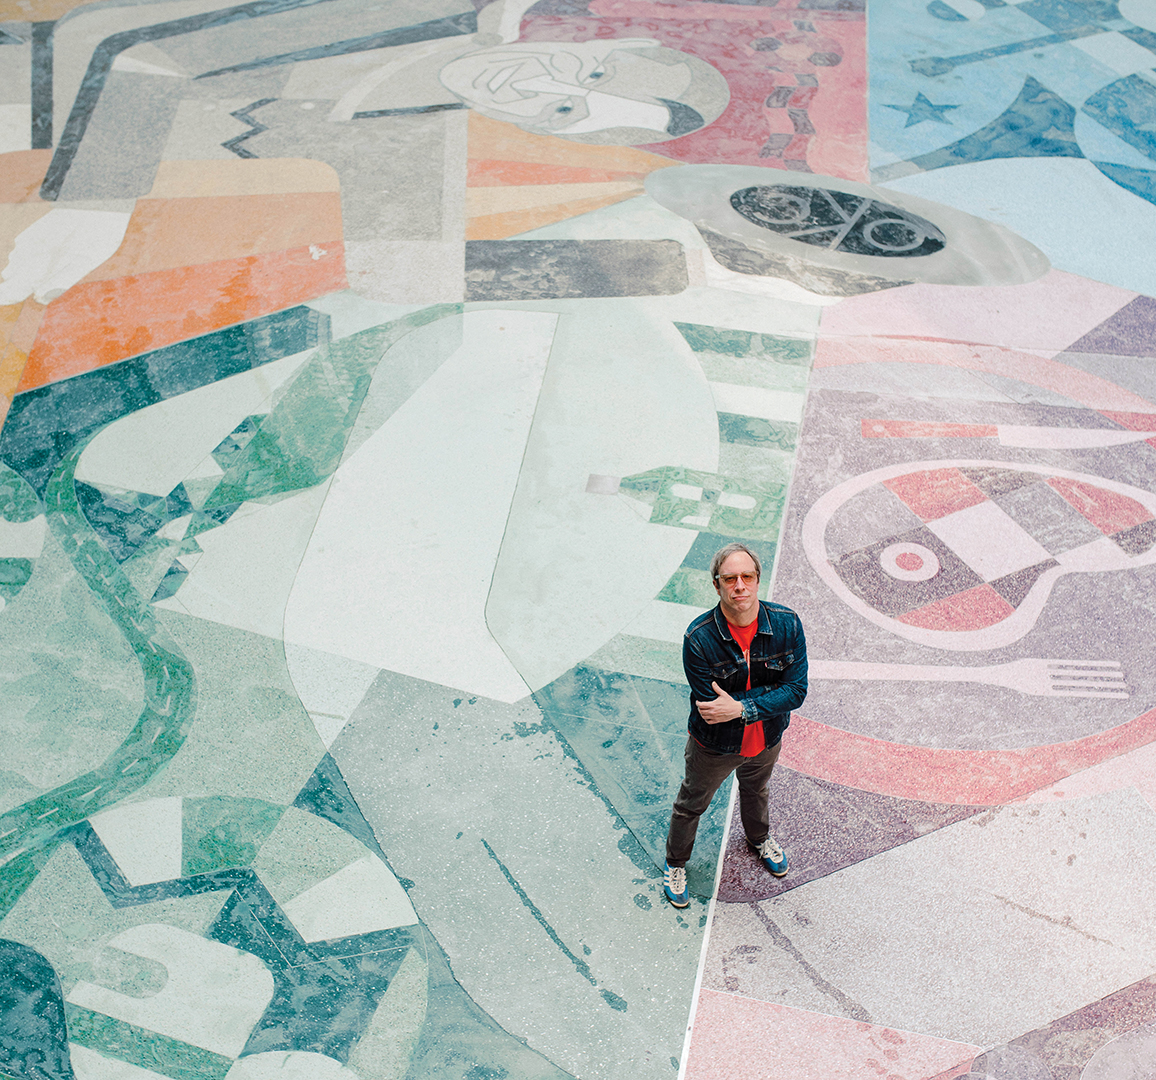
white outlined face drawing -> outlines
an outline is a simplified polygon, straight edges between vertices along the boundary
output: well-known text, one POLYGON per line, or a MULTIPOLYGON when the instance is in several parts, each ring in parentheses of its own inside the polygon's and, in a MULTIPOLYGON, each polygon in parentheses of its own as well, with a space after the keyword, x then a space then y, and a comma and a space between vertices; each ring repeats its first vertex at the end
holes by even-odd
POLYGON ((1156 494, 1096 476, 1051 467, 997 461, 943 460, 901 463, 861 474, 838 485, 814 502, 802 525, 804 552, 818 575, 845 604, 869 621, 907 640, 939 649, 973 651, 1001 648, 1021 639, 1033 628, 1056 582, 1065 574, 1127 570, 1156 562, 1156 494), (854 513, 854 499, 872 492, 895 501, 897 514, 905 515, 909 527, 833 559, 828 554, 825 537, 836 513, 854 513))

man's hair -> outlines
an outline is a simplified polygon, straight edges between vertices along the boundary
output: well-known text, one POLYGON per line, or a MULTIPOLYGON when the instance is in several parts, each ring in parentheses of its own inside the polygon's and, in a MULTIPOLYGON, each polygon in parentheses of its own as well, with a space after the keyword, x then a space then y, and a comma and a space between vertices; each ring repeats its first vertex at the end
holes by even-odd
POLYGON ((733 542, 726 545, 715 553, 711 561, 710 570, 712 581, 717 584, 720 574, 720 569, 723 562, 732 555, 739 552, 746 553, 753 560, 757 576, 761 581, 761 561, 756 553, 740 542, 733 542))

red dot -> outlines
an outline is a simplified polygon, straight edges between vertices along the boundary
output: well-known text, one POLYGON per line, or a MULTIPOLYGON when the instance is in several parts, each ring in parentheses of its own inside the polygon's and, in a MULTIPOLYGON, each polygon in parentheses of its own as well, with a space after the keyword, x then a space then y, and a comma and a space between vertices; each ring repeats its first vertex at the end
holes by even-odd
POLYGON ((923 568, 923 560, 918 554, 911 552, 905 552, 898 555, 895 560, 896 566, 901 569, 908 572, 914 572, 923 568))

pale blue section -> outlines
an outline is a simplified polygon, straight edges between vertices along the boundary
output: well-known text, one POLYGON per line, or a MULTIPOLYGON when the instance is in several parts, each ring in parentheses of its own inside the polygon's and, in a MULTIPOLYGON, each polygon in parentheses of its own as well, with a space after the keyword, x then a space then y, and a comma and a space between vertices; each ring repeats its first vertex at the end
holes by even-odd
POLYGON ((1071 158, 999 159, 942 169, 893 181, 887 186, 952 206, 1008 227, 1043 250, 1055 268, 1150 295, 1156 294, 1156 263, 1151 255, 1156 248, 1156 207, 1106 179, 1089 161, 1071 158))

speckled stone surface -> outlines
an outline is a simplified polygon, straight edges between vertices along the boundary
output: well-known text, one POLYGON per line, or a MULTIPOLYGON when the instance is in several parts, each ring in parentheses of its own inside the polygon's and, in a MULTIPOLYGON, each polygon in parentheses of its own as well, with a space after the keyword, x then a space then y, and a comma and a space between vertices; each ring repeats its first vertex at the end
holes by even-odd
POLYGON ((24 1080, 955 1080, 1149 1080, 1156 1072, 1156 943, 1149 915, 1156 833, 1156 368, 1156 145, 1152 133, 1156 23, 1147 3, 989 0, 491 0, 269 0, 222 7, 214 0, 0 0, 0 1074, 24 1080), (770 819, 791 867, 777 879, 752 857, 725 783, 701 820, 680 910, 664 894, 665 840, 687 737, 684 629, 717 601, 711 556, 737 540, 762 559, 759 597, 797 610, 808 640, 809 692, 791 719, 770 789, 770 819))

